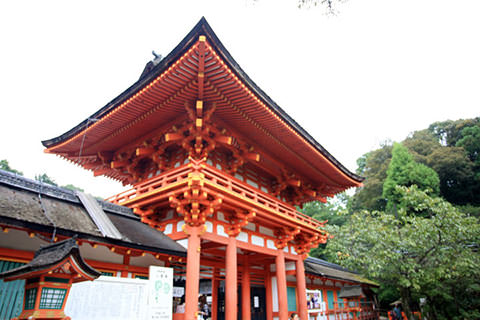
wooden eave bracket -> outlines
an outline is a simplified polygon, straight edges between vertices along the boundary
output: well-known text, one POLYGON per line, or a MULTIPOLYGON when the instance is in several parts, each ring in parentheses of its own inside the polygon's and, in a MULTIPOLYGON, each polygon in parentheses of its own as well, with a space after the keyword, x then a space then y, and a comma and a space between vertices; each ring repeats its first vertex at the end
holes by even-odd
POLYGON ((235 237, 239 235, 237 234, 240 234, 242 228, 246 226, 250 222, 253 220, 257 213, 253 210, 248 211, 248 213, 246 213, 241 210, 235 210, 235 212, 228 217, 227 216, 227 220, 229 220, 229 224, 227 228, 226 232, 229 236, 233 236, 235 237))
POLYGON ((274 242, 277 249, 282 249, 286 247, 290 241, 292 241, 296 235, 300 233, 301 229, 300 227, 292 228, 284 227, 280 227, 282 228, 277 228, 274 232, 276 239, 274 242))

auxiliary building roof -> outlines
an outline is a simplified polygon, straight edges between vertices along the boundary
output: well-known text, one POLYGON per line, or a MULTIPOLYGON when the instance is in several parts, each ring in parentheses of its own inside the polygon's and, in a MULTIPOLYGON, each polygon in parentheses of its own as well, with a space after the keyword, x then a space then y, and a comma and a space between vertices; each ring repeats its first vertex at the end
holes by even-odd
POLYGON ((120 239, 111 238, 103 235, 81 202, 73 191, 32 180, 0 169, 0 223, 7 225, 29 229, 34 231, 51 233, 55 230, 57 234, 69 237, 77 236, 81 239, 153 252, 179 256, 186 256, 186 249, 161 232, 141 222, 139 218, 128 208, 100 200, 96 200, 109 219, 122 235, 120 239))
POLYGON ((378 287, 378 284, 370 280, 363 277, 357 273, 342 267, 336 264, 320 259, 312 257, 308 257, 304 262, 305 268, 305 273, 310 274, 315 276, 324 277, 331 279, 335 279, 347 281, 355 283, 364 284, 378 287))
MULTIPOLYGON (((142 137, 161 125, 166 125, 185 114, 185 101, 193 102, 198 99, 200 90, 204 101, 216 104, 215 118, 241 133, 249 140, 261 145, 263 151, 280 160, 304 176, 311 178, 314 182, 331 184, 335 193, 353 187, 360 186, 363 178, 350 171, 337 160, 248 77, 217 37, 203 17, 184 39, 163 60, 148 64, 139 80, 105 106, 76 126, 59 136, 42 142, 47 152, 57 154, 81 165, 97 161, 96 156, 101 151, 114 151, 124 145, 142 137), (204 36, 208 47, 205 65, 205 89, 198 83, 196 71, 198 59, 195 49, 200 36, 204 36)), ((113 172, 105 175, 121 180, 113 172)))
POLYGON ((60 263, 70 256, 74 258, 78 268, 92 278, 100 277, 101 273, 86 264, 80 254, 79 248, 76 242, 76 236, 56 243, 45 245, 35 252, 33 260, 26 264, 4 272, 0 274, 0 278, 10 278, 15 279, 27 274, 32 274, 39 271, 46 270, 60 263))

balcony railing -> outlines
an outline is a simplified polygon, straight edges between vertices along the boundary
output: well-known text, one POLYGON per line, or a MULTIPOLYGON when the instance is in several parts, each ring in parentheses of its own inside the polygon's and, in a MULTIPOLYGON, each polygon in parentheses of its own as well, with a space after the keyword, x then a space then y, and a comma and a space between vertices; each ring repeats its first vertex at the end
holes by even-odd
POLYGON ((244 199, 252 201, 255 203, 268 208, 280 214, 294 219, 315 228, 322 228, 325 222, 320 222, 304 214, 297 211, 294 206, 289 205, 280 200, 221 171, 213 167, 206 164, 197 165, 193 163, 188 163, 138 184, 133 188, 108 198, 105 200, 119 205, 126 204, 134 199, 157 189, 163 189, 170 185, 188 181, 189 173, 196 171, 202 174, 205 182, 217 187, 226 189, 231 193, 235 194, 244 199))

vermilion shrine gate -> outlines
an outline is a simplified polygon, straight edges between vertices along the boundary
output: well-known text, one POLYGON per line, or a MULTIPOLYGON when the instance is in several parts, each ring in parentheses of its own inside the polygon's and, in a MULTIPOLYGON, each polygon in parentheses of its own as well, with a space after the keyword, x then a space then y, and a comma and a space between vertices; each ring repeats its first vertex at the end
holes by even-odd
POLYGON ((247 320, 256 312, 252 303, 251 286, 266 287, 266 319, 288 319, 287 277, 295 279, 298 310, 301 319, 308 319, 307 310, 305 275, 303 260, 311 249, 326 241, 328 236, 322 228, 324 224, 298 212, 295 207, 310 201, 323 201, 346 189, 361 185, 362 178, 348 171, 250 80, 222 45, 206 21, 202 19, 174 50, 162 60, 157 59, 147 65, 140 79, 124 92, 89 118, 59 137, 43 142, 47 152, 59 155, 93 172, 95 176, 103 175, 134 187, 108 200, 129 207, 153 228, 159 229, 188 248, 186 265, 179 261, 171 260, 169 264, 186 277, 186 302, 184 319, 196 319, 200 278, 212 278, 212 319, 222 318, 218 313, 218 288, 221 280, 225 286, 225 319, 236 320, 238 315, 247 320), (237 304, 241 299, 241 308, 237 311, 237 304), (242 292, 238 297, 239 284, 242 292))

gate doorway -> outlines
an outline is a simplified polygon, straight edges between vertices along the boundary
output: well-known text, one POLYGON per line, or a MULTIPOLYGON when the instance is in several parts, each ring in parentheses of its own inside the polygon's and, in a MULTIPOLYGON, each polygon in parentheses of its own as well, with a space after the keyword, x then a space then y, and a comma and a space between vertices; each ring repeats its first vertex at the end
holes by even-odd
MULTIPOLYGON (((266 320, 266 291, 265 287, 256 286, 250 288, 251 302, 250 300, 251 320, 266 320)), ((218 291, 218 299, 217 320, 225 320, 225 291, 224 281, 221 281, 218 291)), ((238 314, 237 319, 239 320, 243 319, 242 314, 242 288, 239 284, 237 293, 238 299, 237 306, 238 314)))

